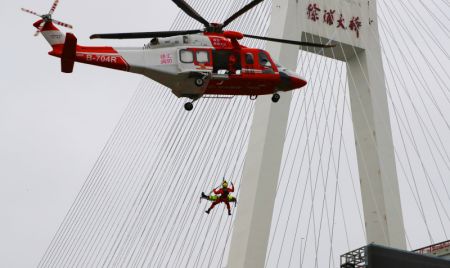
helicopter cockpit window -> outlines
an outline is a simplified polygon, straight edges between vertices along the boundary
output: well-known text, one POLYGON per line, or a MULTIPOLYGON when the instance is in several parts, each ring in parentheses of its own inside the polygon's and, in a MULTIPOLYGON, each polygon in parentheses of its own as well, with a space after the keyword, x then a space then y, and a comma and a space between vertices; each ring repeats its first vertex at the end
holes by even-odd
POLYGON ((262 52, 260 52, 258 56, 259 56, 259 62, 261 66, 267 67, 271 67, 270 61, 269 60, 266 54, 262 52))
POLYGON ((259 60, 259 64, 264 68, 263 73, 273 73, 273 69, 270 61, 267 55, 263 52, 259 52, 258 55, 259 60))
POLYGON ((245 54, 246 64, 254 64, 254 58, 252 53, 247 53, 245 54))
POLYGON ((180 53, 180 61, 184 63, 193 63, 194 59, 194 56, 192 51, 186 50, 181 50, 180 53))
POLYGON ((200 50, 196 52, 196 58, 198 63, 208 63, 209 61, 209 54, 208 52, 203 50, 200 50))

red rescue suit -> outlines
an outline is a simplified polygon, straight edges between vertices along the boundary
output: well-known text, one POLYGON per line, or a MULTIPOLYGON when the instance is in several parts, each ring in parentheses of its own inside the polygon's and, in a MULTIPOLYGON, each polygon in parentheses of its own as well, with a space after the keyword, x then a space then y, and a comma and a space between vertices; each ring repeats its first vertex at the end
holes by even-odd
POLYGON ((232 184, 231 188, 223 187, 219 189, 215 189, 213 190, 214 194, 219 195, 218 199, 213 202, 207 212, 208 213, 218 204, 224 202, 227 207, 228 213, 230 216, 231 214, 231 210, 229 202, 234 202, 235 198, 229 195, 231 194, 228 193, 234 192, 234 185, 232 184))

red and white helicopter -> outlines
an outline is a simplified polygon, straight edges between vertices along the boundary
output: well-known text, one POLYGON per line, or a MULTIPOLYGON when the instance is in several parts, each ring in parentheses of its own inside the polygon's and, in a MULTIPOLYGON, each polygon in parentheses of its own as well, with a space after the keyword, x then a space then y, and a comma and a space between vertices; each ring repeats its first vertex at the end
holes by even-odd
POLYGON ((222 23, 209 23, 183 0, 171 0, 188 15, 201 23, 206 27, 202 30, 94 34, 90 38, 119 39, 152 38, 150 42, 142 48, 125 48, 82 46, 78 45, 76 37, 71 33, 64 34, 54 24, 70 28, 71 25, 55 20, 51 17, 60 0, 55 0, 48 14, 40 15, 27 9, 21 10, 42 17, 34 25, 37 29, 36 35, 41 33, 53 49, 48 53, 61 59, 61 72, 72 73, 75 61, 77 62, 141 74, 170 88, 177 97, 186 97, 192 100, 184 105, 186 110, 192 110, 194 101, 206 94, 210 95, 248 95, 252 97, 268 94, 273 94, 272 101, 277 103, 280 98, 279 91, 287 91, 303 87, 307 82, 302 77, 274 62, 268 52, 260 49, 250 48, 240 45, 238 41, 245 37, 304 46, 311 46, 328 48, 334 45, 327 45, 243 34, 239 32, 222 30, 240 16, 265 0, 254 0, 245 6, 222 23))

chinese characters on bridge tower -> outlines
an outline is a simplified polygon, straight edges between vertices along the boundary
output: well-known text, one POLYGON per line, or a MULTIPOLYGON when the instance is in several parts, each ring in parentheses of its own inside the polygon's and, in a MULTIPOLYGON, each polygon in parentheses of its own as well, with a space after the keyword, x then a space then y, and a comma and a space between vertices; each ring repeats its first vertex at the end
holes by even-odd
POLYGON ((323 21, 329 25, 333 25, 334 23, 334 16, 335 10, 330 10, 332 9, 328 10, 330 11, 324 10, 323 21))
POLYGON ((346 29, 345 24, 345 19, 344 19, 342 14, 340 14, 340 16, 338 20, 337 21, 338 24, 337 27, 338 28, 346 29))
POLYGON ((319 19, 318 13, 321 11, 318 6, 317 4, 309 4, 307 14, 309 19, 313 21, 318 21, 319 19))
POLYGON ((362 24, 359 20, 359 17, 353 17, 351 21, 350 22, 349 27, 351 30, 356 32, 357 38, 359 38, 359 28, 360 28, 362 24))
MULTIPOLYGON (((340 28, 345 30, 349 29, 355 33, 357 38, 359 38, 359 31, 362 26, 362 24, 359 17, 353 17, 346 25, 346 20, 341 12, 335 21, 335 14, 336 10, 330 9, 329 10, 325 9, 322 16, 323 20, 322 22, 330 26, 336 25, 336 28, 340 28)), ((317 3, 310 3, 307 8, 307 18, 312 21, 316 22, 320 21, 320 17, 321 9, 317 3)))

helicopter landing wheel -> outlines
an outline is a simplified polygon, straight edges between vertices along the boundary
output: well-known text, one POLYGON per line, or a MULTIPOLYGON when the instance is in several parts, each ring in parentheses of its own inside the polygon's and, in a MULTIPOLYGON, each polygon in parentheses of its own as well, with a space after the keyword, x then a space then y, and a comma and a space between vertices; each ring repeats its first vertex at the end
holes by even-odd
POLYGON ((259 95, 250 95, 250 100, 256 100, 258 96, 259 95))
POLYGON ((274 93, 276 94, 273 94, 272 98, 272 102, 277 103, 280 99, 280 95, 278 93, 274 93))
POLYGON ((193 109, 193 103, 192 102, 188 102, 184 104, 184 106, 185 110, 190 111, 193 109))
POLYGON ((203 86, 204 82, 205 81, 201 78, 196 78, 195 81, 194 80, 196 86, 201 87, 203 86))

